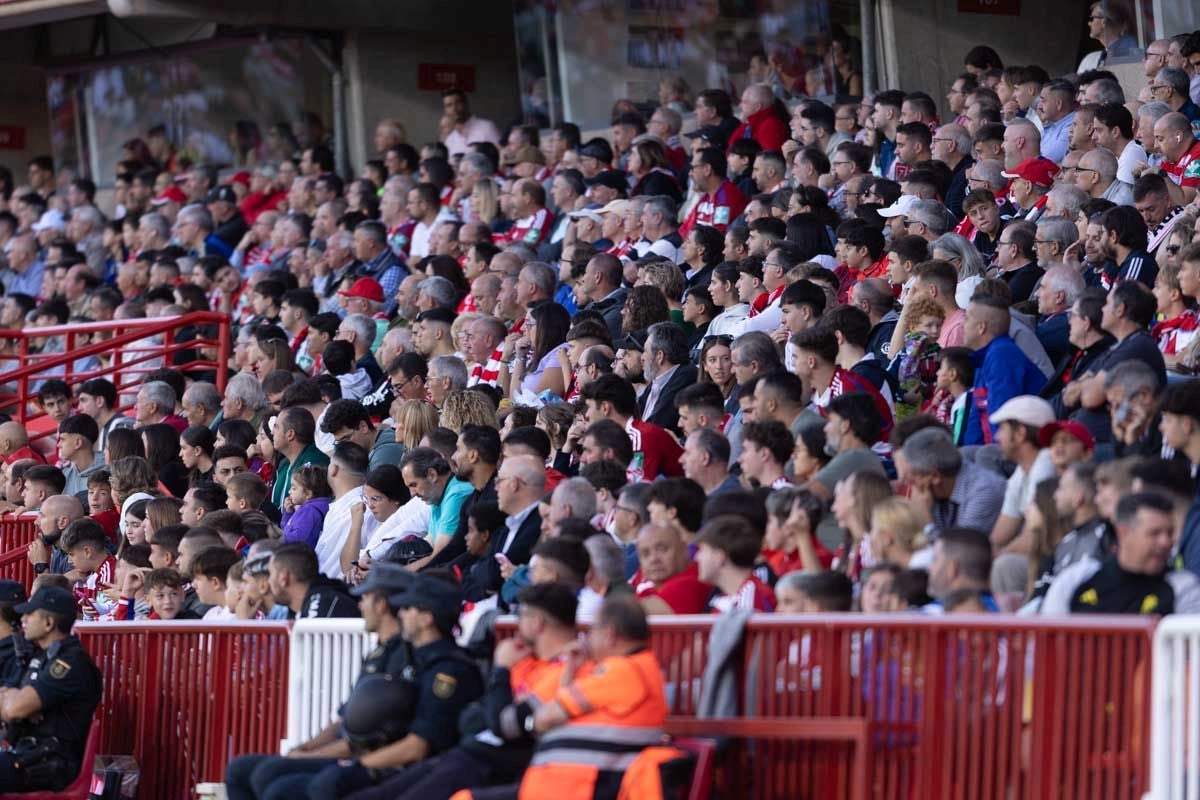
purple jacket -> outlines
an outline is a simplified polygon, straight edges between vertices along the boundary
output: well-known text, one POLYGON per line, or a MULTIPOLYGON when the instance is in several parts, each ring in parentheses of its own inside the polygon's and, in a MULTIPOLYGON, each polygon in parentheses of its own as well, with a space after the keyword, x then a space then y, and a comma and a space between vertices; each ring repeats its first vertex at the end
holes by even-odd
POLYGON ((323 527, 324 520, 330 506, 330 499, 325 497, 319 497, 313 499, 291 512, 284 512, 282 516, 283 543, 302 542, 315 548, 323 527))

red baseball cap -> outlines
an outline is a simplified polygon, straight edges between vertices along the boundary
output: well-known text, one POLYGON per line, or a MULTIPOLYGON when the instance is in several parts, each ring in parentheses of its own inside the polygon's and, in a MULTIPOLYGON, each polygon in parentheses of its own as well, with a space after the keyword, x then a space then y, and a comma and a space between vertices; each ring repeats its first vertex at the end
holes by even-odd
POLYGON ((177 185, 171 184, 158 195, 150 201, 152 205, 159 206, 171 202, 182 204, 186 204, 188 199, 182 190, 177 185))
POLYGON ((379 282, 369 277, 364 277, 356 280, 349 291, 339 291, 339 294, 346 297, 357 297, 381 303, 385 301, 383 289, 379 282))
POLYGON ((250 183, 251 176, 248 171, 240 171, 235 173, 230 180, 231 184, 238 183, 248 187, 250 183))
POLYGON ((1086 426, 1079 422, 1071 420, 1063 420, 1049 423, 1043 426, 1038 433, 1039 445, 1044 448, 1049 446, 1055 434, 1060 431, 1066 432, 1082 443, 1087 451, 1094 451, 1095 445, 1094 438, 1086 426))
POLYGON ((1002 172, 1002 176, 1011 179, 1021 178, 1041 187, 1049 187, 1053 185, 1054 178, 1059 171, 1059 167, 1048 159, 1041 157, 1036 157, 1022 162, 1011 172, 1002 172))

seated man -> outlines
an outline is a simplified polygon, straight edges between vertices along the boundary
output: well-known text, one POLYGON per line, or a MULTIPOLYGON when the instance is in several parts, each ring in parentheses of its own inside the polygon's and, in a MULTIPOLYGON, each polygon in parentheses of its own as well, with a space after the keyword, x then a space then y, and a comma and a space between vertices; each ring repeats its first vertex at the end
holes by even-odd
POLYGON ((13 744, 0 752, 0 792, 24 792, 42 790, 60 791, 72 782, 81 770, 83 756, 93 716, 102 696, 101 674, 89 655, 71 631, 76 617, 76 601, 69 591, 54 587, 46 587, 36 592, 29 602, 14 606, 14 611, 22 616, 22 625, 26 638, 40 650, 26 670, 19 688, 0 689, 0 717, 8 726, 7 739, 13 744))

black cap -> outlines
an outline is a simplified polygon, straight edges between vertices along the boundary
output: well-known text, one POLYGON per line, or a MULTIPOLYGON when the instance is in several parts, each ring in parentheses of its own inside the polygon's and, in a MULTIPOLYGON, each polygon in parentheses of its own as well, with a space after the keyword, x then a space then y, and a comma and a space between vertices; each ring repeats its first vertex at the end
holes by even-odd
POLYGON ((602 139, 594 138, 579 148, 578 153, 579 157, 589 157, 594 158, 604 163, 611 163, 613 156, 612 150, 608 142, 602 139))
POLYGON ((64 616, 68 616, 74 619, 77 611, 77 605, 74 595, 69 591, 58 587, 48 586, 38 590, 29 601, 15 606, 14 611, 19 614, 26 614, 34 611, 41 610, 64 616))
POLYGON ((719 126, 713 125, 706 125, 683 135, 689 138, 700 138, 706 141, 709 145, 723 148, 727 145, 728 137, 728 133, 719 126))
POLYGON ((449 616, 456 615, 461 611, 462 599, 461 587, 445 580, 417 574, 416 578, 406 590, 389 597, 389 602, 393 607, 400 608, 412 607, 430 611, 436 614, 449 616))
POLYGON ((211 190, 208 195, 206 201, 208 203, 221 202, 225 202, 236 205, 238 201, 236 194, 230 185, 221 185, 211 190))
POLYGON ((416 322, 427 322, 443 323, 448 325, 453 324, 457 316, 453 310, 441 307, 435 307, 417 314, 416 322))
POLYGON ((415 579, 416 575, 398 564, 385 562, 373 562, 363 583, 351 589, 351 594, 360 597, 369 592, 376 591, 388 596, 402 592, 408 588, 415 579))
POLYGON ((28 598, 24 587, 22 583, 11 580, 0 580, 0 602, 22 603, 28 598))
POLYGON ((617 349, 622 350, 644 352, 646 342, 648 338, 648 332, 639 330, 631 332, 615 343, 617 349))
POLYGON ((386 553, 386 560, 403 566, 432 555, 434 550, 427 540, 418 535, 408 535, 396 542, 386 553))
POLYGON ((628 182, 624 172, 617 170, 606 170, 599 173, 594 177, 586 180, 585 182, 588 186, 601 185, 613 189, 617 191, 624 192, 628 190, 628 182))

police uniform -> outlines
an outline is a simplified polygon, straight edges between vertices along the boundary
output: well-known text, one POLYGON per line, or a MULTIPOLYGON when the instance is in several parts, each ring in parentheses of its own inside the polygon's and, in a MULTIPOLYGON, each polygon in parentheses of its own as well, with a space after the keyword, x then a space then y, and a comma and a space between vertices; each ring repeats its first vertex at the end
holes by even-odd
MULTIPOLYGON (((483 689, 481 673, 469 656, 450 638, 444 637, 412 650, 417 690, 416 703, 407 733, 418 736, 427 742, 430 757, 451 748, 459 739, 458 719, 463 710, 482 695, 483 689)), ((366 769, 356 762, 326 768, 312 778, 307 789, 309 800, 325 800, 344 797, 384 781, 397 773, 397 769, 366 769)), ((404 591, 389 596, 389 605, 399 609, 413 607, 428 610, 446 618, 457 619, 462 601, 460 587, 444 580, 418 575, 404 591)))
MULTIPOLYGON (((33 646, 25 640, 19 627, 14 626, 10 635, 0 639, 0 687, 18 688, 33 654, 33 646)), ((0 603, 23 603, 27 599, 24 587, 21 583, 9 580, 0 580, 0 603)))
MULTIPOLYGON (((227 768, 226 787, 230 800, 245 798, 292 800, 303 795, 314 773, 338 764, 337 758, 289 758, 273 755, 245 755, 232 760, 227 768)), ((359 691, 376 692, 371 687, 382 677, 391 678, 400 683, 415 684, 415 672, 411 646, 398 634, 376 646, 363 660, 360 674, 347 700, 339 709, 339 717, 342 721, 341 737, 347 740, 352 753, 365 752, 402 736, 407 726, 400 730, 391 729, 391 739, 376 743, 359 740, 355 731, 346 729, 346 711, 367 706, 359 691)), ((350 592, 359 597, 372 591, 390 594, 408 585, 415 576, 398 566, 381 563, 370 569, 367 580, 350 592)), ((403 723, 409 719, 413 702, 410 698, 407 709, 389 706, 388 710, 403 723)))
MULTIPOLYGON (((72 635, 54 642, 45 651, 38 651, 30 661, 20 683, 20 688, 33 687, 41 701, 42 708, 32 719, 9 721, 5 738, 6 746, 0 753, 0 791, 11 792, 42 790, 61 790, 78 776, 93 717, 103 692, 101 674, 77 638, 72 635)), ((77 605, 71 592, 53 587, 47 587, 38 591, 30 601, 15 607, 17 613, 26 614, 39 609, 74 618, 77 605)))

